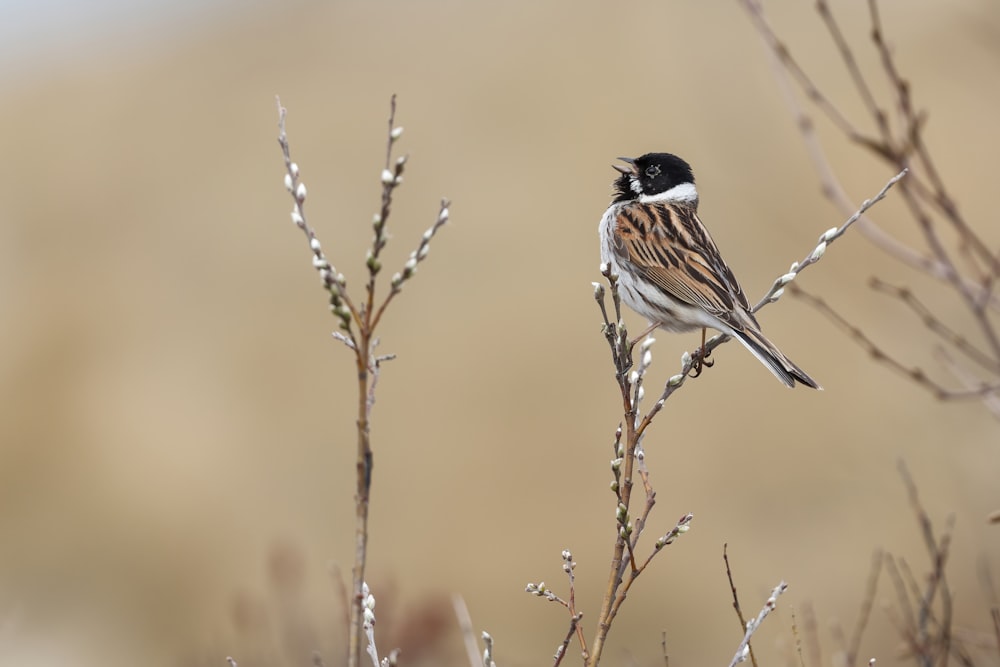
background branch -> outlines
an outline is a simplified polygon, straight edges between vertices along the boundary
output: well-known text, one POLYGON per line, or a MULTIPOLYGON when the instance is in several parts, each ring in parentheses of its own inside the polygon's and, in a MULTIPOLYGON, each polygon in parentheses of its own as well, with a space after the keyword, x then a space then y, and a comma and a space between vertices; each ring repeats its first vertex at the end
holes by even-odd
MULTIPOLYGON (((994 287, 1000 275, 1000 254, 992 250, 974 226, 963 216, 934 160, 923 135, 927 114, 916 106, 911 86, 900 70, 887 39, 877 0, 867 0, 871 43, 889 86, 888 101, 880 102, 827 0, 820 0, 815 6, 868 117, 860 121, 849 118, 832 98, 821 90, 770 25, 758 0, 741 0, 771 59, 776 80, 795 121, 820 180, 824 194, 844 212, 850 203, 819 139, 812 119, 799 102, 796 88, 847 141, 861 148, 867 155, 897 171, 907 169, 912 173, 900 186, 901 196, 925 248, 916 248, 880 228, 866 216, 857 224, 863 236, 892 258, 917 271, 943 282, 969 319, 961 324, 945 324, 906 287, 887 290, 883 281, 874 280, 872 285, 895 296, 916 312, 932 334, 942 339, 932 345, 935 355, 962 386, 961 390, 945 390, 938 382, 927 381, 924 372, 891 360, 890 355, 877 348, 842 316, 836 316, 843 328, 876 358, 932 392, 939 399, 976 397, 995 415, 1000 416, 995 388, 1000 382, 1000 336, 995 322, 1000 306, 994 287), (955 333, 971 325, 985 345, 974 344, 955 333), (856 128, 869 123, 876 131, 867 135, 856 128), (962 361, 947 352, 954 349, 962 361)), ((829 316, 832 311, 814 299, 809 301, 829 316)))

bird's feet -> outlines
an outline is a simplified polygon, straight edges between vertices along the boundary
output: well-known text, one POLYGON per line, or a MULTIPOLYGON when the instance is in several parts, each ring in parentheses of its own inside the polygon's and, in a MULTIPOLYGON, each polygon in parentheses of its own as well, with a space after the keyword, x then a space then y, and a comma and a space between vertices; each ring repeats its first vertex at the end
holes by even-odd
POLYGON ((702 328, 702 346, 695 351, 694 358, 695 363, 692 371, 689 377, 699 377, 705 368, 711 368, 714 364, 714 360, 709 359, 711 351, 706 349, 706 329, 702 328))
POLYGON ((703 348, 699 348, 694 354, 695 362, 694 367, 690 374, 692 378, 700 376, 705 368, 709 368, 714 366, 715 360, 710 358, 710 352, 706 353, 703 353, 703 348))

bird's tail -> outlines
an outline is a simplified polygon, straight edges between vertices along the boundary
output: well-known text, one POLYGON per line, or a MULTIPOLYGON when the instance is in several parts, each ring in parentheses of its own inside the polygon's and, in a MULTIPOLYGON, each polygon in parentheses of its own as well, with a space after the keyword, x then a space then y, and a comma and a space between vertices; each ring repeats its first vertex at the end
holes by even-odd
POLYGON ((800 368, 790 360, 755 327, 749 326, 742 330, 734 331, 735 337, 786 386, 793 388, 797 382, 815 389, 822 389, 818 383, 810 377, 800 368))

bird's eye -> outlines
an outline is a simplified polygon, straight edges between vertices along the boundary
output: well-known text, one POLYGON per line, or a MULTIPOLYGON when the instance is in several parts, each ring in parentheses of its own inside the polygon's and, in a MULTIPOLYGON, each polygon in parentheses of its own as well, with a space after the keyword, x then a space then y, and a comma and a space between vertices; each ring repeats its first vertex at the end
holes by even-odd
POLYGON ((645 175, 650 178, 654 178, 660 175, 661 171, 659 165, 649 165, 645 170, 645 175))

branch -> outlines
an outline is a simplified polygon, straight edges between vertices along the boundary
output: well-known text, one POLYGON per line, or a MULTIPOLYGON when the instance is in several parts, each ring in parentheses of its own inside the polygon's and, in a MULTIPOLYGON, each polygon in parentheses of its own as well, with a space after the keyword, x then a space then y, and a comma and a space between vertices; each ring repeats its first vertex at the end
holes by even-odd
MULTIPOLYGON (((747 625, 739 602, 738 595, 731 570, 727 552, 728 548, 728 544, 724 544, 724 551, 723 556, 726 569, 726 573, 733 599, 733 606, 734 610, 737 615, 741 628, 746 629, 747 625)), ((749 653, 753 667, 757 667, 757 661, 752 649, 748 643, 749 653)))
POLYGON ((905 365, 876 343, 858 327, 852 324, 822 298, 811 294, 793 284, 789 289, 792 294, 808 303, 846 333, 877 362, 908 378, 929 391, 940 400, 961 400, 974 399, 979 400, 1000 392, 1000 384, 981 382, 977 385, 966 389, 949 389, 931 378, 919 367, 905 365))
MULTIPOLYGON (((795 262, 790 266, 789 271, 776 279, 769 290, 753 308, 752 312, 756 313, 768 305, 779 300, 786 288, 795 289, 791 283, 803 270, 819 261, 824 255, 829 245, 841 237, 856 223, 861 220, 866 212, 885 197, 893 186, 906 176, 908 171, 904 170, 891 178, 873 198, 864 201, 861 205, 841 226, 829 229, 820 236, 814 249, 799 262, 795 262)), ((653 407, 636 428, 637 432, 641 435, 672 393, 685 383, 703 353, 706 357, 720 345, 730 340, 729 336, 719 333, 707 341, 704 353, 700 350, 693 353, 684 352, 680 372, 668 379, 662 394, 653 407)))
POLYGON ((453 606, 461 633, 469 662, 469 667, 482 667, 482 661, 474 633, 471 617, 464 599, 460 594, 453 594, 452 598, 453 606))
MULTIPOLYGON (((757 0, 742 0, 771 57, 772 70, 783 97, 796 122, 809 156, 818 174, 824 195, 846 215, 853 209, 853 205, 835 174, 817 135, 813 121, 804 110, 793 92, 789 76, 793 77, 806 96, 841 129, 847 140, 860 144, 898 169, 908 166, 903 156, 905 150, 890 146, 895 142, 888 126, 884 112, 871 99, 870 90, 854 63, 854 58, 825 2, 820 2, 817 7, 855 80, 861 96, 880 130, 881 139, 865 138, 847 122, 842 113, 825 97, 795 60, 786 45, 780 41, 764 15, 762 7, 757 0)), ((959 275, 952 265, 917 250, 884 231, 868 218, 862 218, 858 223, 859 230, 868 241, 900 262, 945 282, 958 281, 963 289, 991 308, 1000 310, 1000 299, 993 293, 990 285, 959 275)), ((957 213, 955 206, 943 191, 936 195, 917 178, 913 178, 912 187, 946 214, 957 213)), ((930 159, 921 141, 921 152, 927 164, 930 159)), ((961 230, 970 230, 959 217, 961 230)))
POLYGON ((751 619, 746 626, 746 632, 731 661, 728 667, 734 667, 738 664, 746 660, 750 653, 750 649, 749 644, 752 636, 759 628, 763 621, 776 607, 777 598, 787 590, 787 585, 783 580, 774 589, 755 619, 751 619))
MULTIPOLYGON (((354 565, 352 571, 352 593, 350 601, 348 667, 360 667, 362 635, 366 630, 370 611, 363 606, 370 600, 365 584, 370 496, 374 459, 370 436, 371 417, 381 364, 395 355, 374 355, 379 342, 375 332, 388 305, 415 272, 417 264, 427 256, 431 239, 449 218, 448 201, 443 200, 435 223, 425 233, 401 271, 392 278, 390 291, 376 313, 375 306, 377 279, 382 267, 381 254, 388 242, 386 228, 390 215, 394 192, 401 185, 406 156, 392 160, 393 148, 404 131, 395 125, 396 99, 394 95, 390 101, 385 164, 380 177, 382 192, 379 212, 373 218, 374 237, 366 256, 368 274, 364 298, 358 304, 348 295, 345 275, 336 271, 325 255, 318 238, 306 219, 304 208, 307 192, 297 164, 292 161, 285 125, 287 113, 278 100, 279 122, 279 143, 285 163, 285 186, 293 198, 292 220, 306 235, 313 257, 313 263, 329 296, 331 312, 339 319, 341 331, 335 332, 334 337, 345 344, 354 354, 358 380, 354 565)), ((372 636, 369 634, 369 653, 375 663, 379 667, 372 636)), ((382 662, 394 663, 391 655, 382 662)))

